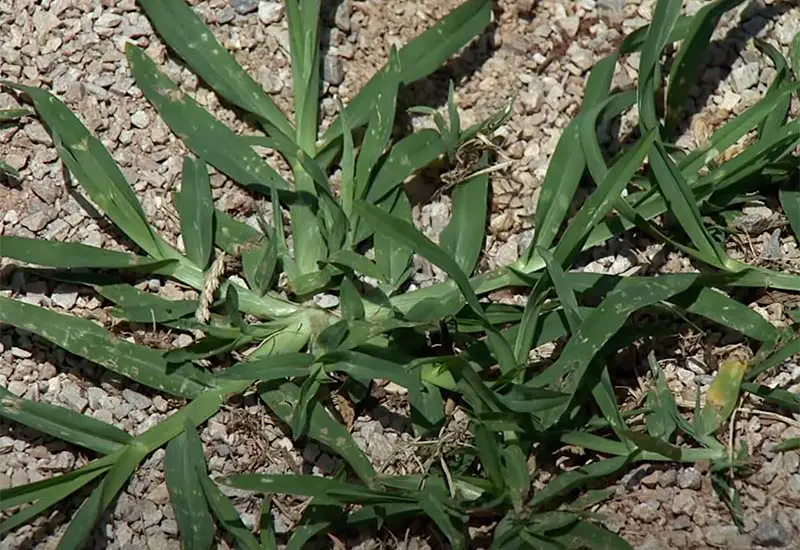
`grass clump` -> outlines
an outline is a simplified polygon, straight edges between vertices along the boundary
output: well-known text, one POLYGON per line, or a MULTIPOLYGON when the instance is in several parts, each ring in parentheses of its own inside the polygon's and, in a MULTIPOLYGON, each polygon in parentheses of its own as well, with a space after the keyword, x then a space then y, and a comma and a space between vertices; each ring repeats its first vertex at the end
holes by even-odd
POLYGON ((592 67, 582 108, 564 131, 549 166, 536 213, 534 241, 518 263, 476 275, 484 234, 475 221, 486 219, 491 156, 483 153, 452 189, 453 218, 437 246, 414 226, 402 182, 428 165, 453 158, 503 121, 504 114, 462 130, 451 92, 447 119, 430 110, 437 127, 396 139, 393 134, 399 88, 430 74, 490 24, 490 1, 469 0, 399 51, 320 134, 319 1, 288 0, 295 117, 291 121, 221 46, 185 2, 139 1, 163 41, 200 77, 258 130, 258 134, 237 135, 190 98, 135 45, 127 45, 128 64, 139 88, 189 150, 175 204, 180 216, 184 252, 167 242, 150 225, 137 198, 107 150, 58 99, 46 91, 9 82, 3 84, 28 96, 52 135, 60 157, 83 190, 136 247, 136 252, 118 252, 77 244, 0 236, 0 255, 49 268, 41 275, 85 285, 113 304, 112 314, 123 322, 144 323, 198 336, 192 345, 161 351, 129 342, 90 321, 0 296, 0 322, 35 334, 110 371, 165 394, 186 400, 185 407, 137 437, 96 419, 1 391, 0 415, 96 453, 96 460, 66 475, 1 491, 2 510, 16 509, 0 529, 9 532, 86 487, 92 488, 62 537, 58 548, 79 548, 146 456, 166 445, 165 477, 185 549, 210 548, 220 527, 243 548, 277 548, 269 517, 270 494, 290 494, 311 499, 285 544, 298 549, 320 533, 382 525, 411 516, 428 516, 454 549, 469 546, 468 526, 489 526, 493 548, 628 548, 626 541, 599 526, 590 508, 609 494, 593 489, 575 501, 573 492, 641 461, 708 462, 715 485, 737 515, 738 500, 731 479, 748 455, 716 437, 747 392, 792 410, 800 408, 798 396, 760 385, 759 376, 800 350, 795 326, 780 330, 728 295, 736 286, 800 291, 800 276, 734 261, 706 219, 776 188, 792 227, 799 229, 796 149, 800 141, 800 121, 787 121, 790 98, 798 92, 797 67, 769 48, 770 57, 784 66, 761 101, 718 129, 704 147, 684 152, 675 145, 688 85, 698 73, 710 36, 721 15, 741 2, 715 1, 692 16, 681 16, 681 2, 658 1, 651 25, 633 32, 614 53, 592 67), (641 408, 623 412, 614 389, 618 352, 663 330, 659 324, 637 326, 631 316, 664 311, 681 317, 692 314, 741 334, 760 349, 753 360, 724 362, 705 405, 700 400, 691 421, 681 413, 652 352, 650 385, 641 408), (335 477, 242 473, 212 480, 196 430, 233 396, 255 392, 297 440, 315 440, 347 464, 335 477), (435 438, 447 421, 446 401, 466 412, 471 445, 431 463, 425 472, 403 476, 380 473, 321 398, 325 390, 340 387, 358 402, 377 378, 406 388, 414 430, 422 438, 435 438), (579 253, 633 228, 669 245, 703 266, 699 273, 622 277, 572 272, 579 253), (272 203, 272 217, 261 216, 259 231, 213 208, 207 165, 272 203), (565 446, 581 448, 590 459, 534 491, 532 457, 565 446), (635 106, 640 114, 638 132, 618 154, 609 157, 598 142, 597 130, 635 106), (247 529, 218 484, 266 494, 260 533, 247 529), (200 293, 200 300, 170 301, 135 288, 130 279, 155 276, 171 279, 200 293), (408 292, 414 253, 425 258, 448 274, 448 282, 408 292), (621 56, 641 51, 637 89, 611 91, 612 74, 621 56), (480 297, 506 286, 527 289, 526 307, 499 306, 480 297), (554 340, 565 342, 558 356, 543 370, 531 358, 531 350, 554 340), (290 182, 255 152, 254 145, 275 150, 291 168, 290 182), (734 157, 717 164, 717 156, 754 130, 758 139, 734 157), (593 190, 571 219, 570 207, 582 182, 593 190), (240 258, 242 285, 226 276, 226 259, 240 258), (662 53, 674 43, 678 48, 669 75, 662 75, 662 53), (339 306, 322 309, 309 300, 319 294, 335 295, 339 306), (235 351, 247 358, 225 369, 218 358, 235 351), (290 211, 290 247, 280 207, 290 211), (660 222, 665 214, 679 221, 677 230, 660 222))

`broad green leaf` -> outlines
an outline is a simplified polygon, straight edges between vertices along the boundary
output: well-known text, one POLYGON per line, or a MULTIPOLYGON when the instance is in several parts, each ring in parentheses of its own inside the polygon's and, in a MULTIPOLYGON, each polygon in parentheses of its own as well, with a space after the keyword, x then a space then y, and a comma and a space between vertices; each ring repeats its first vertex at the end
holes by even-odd
POLYGON ((183 163, 181 191, 175 196, 175 205, 180 216, 181 226, 181 234, 186 252, 189 259, 203 271, 207 268, 210 260, 213 247, 213 239, 214 209, 209 176, 205 163, 187 156, 183 163))
POLYGON ((207 84, 228 101, 259 117, 265 122, 287 136, 292 136, 294 132, 288 120, 273 101, 263 90, 222 46, 202 20, 184 0, 174 0, 166 2, 159 0, 139 0, 140 5, 159 34, 164 40, 187 64, 207 84))
POLYGON ((86 319, 58 313, 0 296, 0 321, 38 335, 70 352, 96 363, 114 372, 151 388, 181 397, 191 398, 197 396, 205 387, 195 381, 194 368, 183 366, 180 371, 168 371, 167 365, 160 352, 119 339, 95 323, 86 319))
POLYGON ((195 427, 188 422, 184 433, 180 434, 168 443, 164 460, 164 474, 171 502, 180 533, 182 549, 208 549, 213 541, 215 529, 200 480, 200 476, 207 476, 205 458, 201 442, 197 436, 195 427))
POLYGON ((282 189, 287 189, 288 185, 281 176, 246 143, 243 138, 224 125, 186 94, 162 72, 158 70, 153 61, 138 47, 128 43, 126 53, 133 77, 145 96, 152 104, 167 124, 195 155, 242 185, 265 194, 273 184, 282 189))
POLYGON ((466 539, 462 527, 455 524, 452 516, 445 507, 444 503, 426 486, 422 491, 422 496, 420 500, 421 509, 430 517, 445 536, 454 550, 461 550, 466 548, 466 539))
POLYGON ((169 261, 156 260, 123 252, 103 249, 78 243, 62 242, 11 236, 0 236, 0 257, 10 258, 36 265, 60 268, 111 269, 136 269, 147 270, 167 265, 169 261))
POLYGON ((16 396, 4 388, 0 387, 0 415, 7 420, 12 420, 34 429, 76 445, 104 454, 111 454, 130 442, 131 438, 129 434, 110 424, 65 408, 42 402, 36 402, 16 396))
MULTIPOLYGON (((482 174, 471 178, 456 185, 451 194, 453 215, 450 222, 441 233, 439 240, 442 247, 453 256, 461 269, 467 274, 471 274, 477 264, 483 246, 485 229, 485 222, 487 215, 489 178, 488 174, 482 174)), ((478 165, 478 169, 488 166, 488 157, 484 153, 478 165)))
POLYGON ((710 39, 722 16, 728 11, 741 4, 745 0, 717 0, 704 6, 691 18, 691 26, 676 55, 671 68, 669 78, 669 86, 667 94, 667 114, 665 124, 670 133, 674 132, 682 116, 685 102, 688 96, 690 87, 694 84, 699 70, 706 57, 710 39))
POLYGON ((24 92, 30 96, 39 115, 51 131, 57 151, 71 173, 98 207, 134 242, 155 259, 173 258, 177 253, 152 230, 136 196, 122 172, 101 142, 91 134, 75 115, 57 98, 45 90, 4 82, 10 87, 24 92))
MULTIPOLYGON (((358 447, 352 437, 344 426, 333 418, 321 404, 315 401, 311 403, 307 432, 307 436, 323 444, 344 458, 363 482, 369 485, 373 484, 376 473, 369 460, 358 447)), ((272 384, 263 388, 259 393, 262 399, 279 418, 290 425, 300 398, 300 390, 296 385, 289 383, 278 384, 272 384)))
POLYGON ((278 253, 277 246, 274 239, 264 240, 264 241, 258 245, 249 248, 242 251, 242 264, 244 274, 249 286, 257 293, 263 296, 272 286, 276 271, 278 258, 278 253))
POLYGON ((621 537, 602 527, 586 521, 578 521, 553 533, 547 533, 548 538, 558 543, 560 548, 588 548, 608 550, 633 550, 633 547, 621 537))

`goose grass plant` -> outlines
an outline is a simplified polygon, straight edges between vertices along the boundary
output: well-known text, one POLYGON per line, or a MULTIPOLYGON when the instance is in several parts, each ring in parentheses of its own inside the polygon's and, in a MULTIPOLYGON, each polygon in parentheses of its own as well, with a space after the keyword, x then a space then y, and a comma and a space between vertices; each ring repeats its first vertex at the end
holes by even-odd
POLYGON ((136 247, 129 253, 82 245, 0 235, 0 255, 41 267, 39 275, 86 286, 113 305, 115 318, 195 334, 194 344, 165 351, 131 343, 89 320, 0 296, 0 323, 31 333, 122 377, 187 403, 174 414, 138 436, 56 405, 28 400, 0 388, 0 416, 85 449, 97 458, 70 473, 0 491, 3 536, 79 493, 88 494, 60 538, 59 549, 81 548, 145 457, 166 445, 165 477, 184 549, 208 549, 222 531, 242 549, 278 548, 270 516, 270 494, 288 494, 311 499, 283 544, 294 550, 325 533, 373 528, 412 516, 428 516, 453 548, 468 547, 468 525, 491 524, 492 548, 630 548, 628 542, 601 527, 593 507, 610 494, 606 489, 575 493, 640 462, 709 462, 713 482, 736 516, 740 512, 732 478, 748 457, 746 448, 731 448, 720 436, 742 395, 751 394, 786 410, 800 411, 799 396, 760 384, 762 375, 800 351, 797 325, 780 330, 728 294, 739 286, 800 291, 800 275, 747 265, 730 257, 706 216, 735 210, 758 193, 777 192, 796 237, 800 226, 797 149, 800 142, 800 121, 788 119, 790 100, 798 95, 799 40, 789 61, 766 42, 759 45, 778 71, 762 100, 722 125, 705 144, 689 152, 676 147, 688 87, 695 80, 719 18, 742 0, 716 0, 690 16, 681 15, 681 2, 658 0, 651 24, 630 34, 617 51, 591 68, 582 108, 563 132, 549 166, 536 211, 534 241, 518 263, 476 274, 485 231, 474 221, 486 218, 491 157, 484 156, 477 171, 452 189, 453 217, 437 246, 414 226, 402 182, 432 163, 450 159, 462 144, 496 127, 508 113, 462 130, 451 92, 447 118, 430 110, 437 125, 397 139, 393 132, 400 87, 429 75, 488 26, 492 15, 489 0, 469 0, 398 51, 325 130, 320 132, 319 1, 288 0, 295 117, 291 121, 223 48, 197 14, 181 0, 140 0, 140 6, 170 49, 260 132, 249 136, 235 133, 187 95, 136 45, 127 45, 128 64, 139 88, 192 154, 184 160, 180 192, 174 196, 185 250, 178 249, 157 233, 109 152, 58 99, 47 91, 4 81, 4 85, 27 96, 52 135, 58 154, 83 191, 136 247), (650 356, 650 382, 642 407, 622 412, 615 388, 619 351, 671 330, 669 323, 634 324, 630 317, 646 313, 678 321, 692 317, 740 334, 758 351, 750 361, 727 360, 690 421, 680 412, 653 352, 650 356), (468 415, 471 444, 419 474, 399 476, 379 471, 328 407, 322 389, 343 385, 355 401, 363 398, 376 378, 406 387, 415 432, 434 439, 447 419, 443 403, 448 397, 468 415), (255 392, 298 441, 315 441, 343 459, 344 469, 332 477, 243 473, 215 479, 209 475, 197 430, 233 396, 255 392), (579 253, 633 229, 695 260, 699 273, 623 277, 573 271, 579 253), (208 165, 273 205, 256 230, 213 207, 208 165), (532 461, 566 444, 584 449, 587 461, 534 490, 532 461), (598 130, 635 106, 639 112, 637 135, 616 155, 607 155, 598 141, 598 130), (246 526, 219 485, 265 494, 259 531, 246 526), (171 301, 136 288, 130 281, 157 275, 199 292, 199 300, 171 301), (414 253, 446 271, 448 282, 408 291, 414 253), (611 90, 612 73, 621 57, 640 52, 639 78, 636 90, 611 90), (502 306, 481 297, 506 286, 521 289, 529 296, 525 307, 502 306), (554 340, 564 343, 559 355, 543 370, 529 358, 532 349, 554 340), (272 148, 292 167, 289 182, 252 147, 272 148), (593 189, 574 217, 568 214, 580 184, 593 189), (321 292, 338 296, 338 307, 323 309, 309 299, 321 292), (242 284, 229 277, 224 260, 240 257, 242 284), (751 143, 732 159, 719 156, 748 135, 751 143), (225 369, 216 359, 233 351, 245 359, 225 369), (290 212, 291 246, 281 217, 281 206, 290 212), (664 52, 675 45, 670 72, 664 71, 664 52), (425 335, 448 343, 443 352, 426 343, 425 335), (289 288, 277 289, 281 272, 289 288))

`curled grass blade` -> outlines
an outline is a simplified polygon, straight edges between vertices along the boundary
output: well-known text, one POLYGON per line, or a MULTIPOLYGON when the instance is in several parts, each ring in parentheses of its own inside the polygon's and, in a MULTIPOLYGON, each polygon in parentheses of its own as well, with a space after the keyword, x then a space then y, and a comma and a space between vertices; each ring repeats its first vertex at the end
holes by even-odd
POLYGON ((119 339, 101 327, 89 320, 61 314, 0 296, 0 321, 38 335, 70 352, 96 363, 114 372, 151 388, 181 397, 191 398, 196 396, 205 388, 191 377, 194 369, 190 367, 182 369, 188 375, 183 375, 176 372, 168 372, 166 363, 160 352, 119 339))
POLYGON ((660 59, 663 49, 670 41, 671 35, 678 21, 682 7, 682 2, 675 2, 671 0, 659 0, 656 4, 651 22, 649 26, 642 46, 639 67, 639 80, 637 90, 637 101, 639 109, 639 123, 643 134, 660 127, 656 107, 656 93, 660 84, 660 59))
POLYGON ((0 415, 7 420, 12 420, 34 429, 76 445, 104 454, 109 454, 117 451, 132 440, 131 436, 113 425, 62 407, 33 401, 16 396, 4 388, 0 387, 0 415))
MULTIPOLYGON (((787 61, 781 53, 772 45, 758 38, 754 38, 754 43, 759 50, 770 58, 776 71, 776 75, 768 90, 768 93, 775 90, 779 89, 792 81, 791 72, 787 61)), ((773 133, 786 123, 786 119, 790 108, 791 101, 791 97, 787 95, 778 102, 768 116, 759 126, 759 139, 767 139, 771 137, 773 133)))
POLYGON ((161 0, 139 0, 140 5, 159 34, 170 47, 174 51, 211 87, 225 99, 260 118, 270 126, 288 136, 294 135, 294 131, 289 121, 269 96, 263 90, 222 46, 202 20, 186 2, 179 0, 165 2, 161 0))
POLYGON ((175 205, 179 213, 181 226, 181 235, 188 258, 203 271, 209 263, 213 246, 213 239, 214 209, 209 176, 205 163, 187 156, 183 163, 181 191, 175 196, 175 205))

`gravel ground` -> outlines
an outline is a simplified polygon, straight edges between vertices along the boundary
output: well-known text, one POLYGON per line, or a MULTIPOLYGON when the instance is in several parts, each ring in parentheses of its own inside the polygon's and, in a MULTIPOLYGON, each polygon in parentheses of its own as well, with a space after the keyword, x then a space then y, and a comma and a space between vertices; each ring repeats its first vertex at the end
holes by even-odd
MULTIPOLYGON (((514 164, 493 182, 493 209, 483 262, 486 267, 512 262, 531 239, 531 217, 550 156, 563 128, 580 105, 587 68, 618 45, 624 35, 648 21, 655 2, 612 0, 555 1, 500 0, 493 27, 435 77, 412 86, 403 99, 442 106, 449 79, 454 79, 465 124, 481 119, 517 96, 513 116, 501 130, 503 152, 514 164)), ((172 59, 133 0, 12 0, 0 3, 0 77, 53 90, 109 148, 137 192, 151 221, 172 242, 178 241, 178 226, 170 198, 186 150, 136 89, 121 49, 126 40, 134 40, 197 100, 235 129, 243 126, 194 75, 172 59)), ((700 465, 688 468, 642 466, 617 481, 615 496, 598 509, 608 517, 607 526, 641 548, 800 548, 800 453, 776 453, 771 448, 786 438, 800 436, 800 416, 788 417, 763 410, 753 401, 737 417, 734 427, 737 440, 747 442, 754 457, 753 473, 739 482, 744 510, 744 534, 739 533, 700 465)), ((4 327, 0 339, 0 383, 16 394, 69 407, 137 434, 158 423, 180 404, 121 380, 32 336, 4 327)), ((0 183, 0 234, 72 241, 119 249, 116 234, 66 179, 47 132, 39 122, 28 118, 22 126, 0 129, 0 155, 23 175, 19 183, 0 183)), ((691 147, 706 140, 720 122, 752 105, 765 91, 776 71, 747 38, 758 35, 785 52, 800 27, 800 6, 791 1, 754 3, 725 17, 700 85, 691 91, 698 111, 681 143, 691 147)), ((398 2, 341 0, 327 13, 323 111, 329 121, 336 111, 336 96, 349 100, 384 61, 392 44, 402 44, 458 4, 457 0, 398 2)), ((213 475, 258 470, 273 473, 332 472, 339 461, 312 444, 297 448, 259 403, 245 401, 218 414, 201 432, 213 475)), ((285 110, 290 110, 291 78, 285 13, 279 1, 209 0, 196 5, 221 40, 285 110)), ((181 547, 162 474, 163 450, 149 457, 95 535, 95 548, 163 550, 181 547)), ((407 406, 402 391, 390 384, 374 391, 376 406, 353 419, 352 434, 381 470, 401 473, 423 467, 431 452, 416 444, 407 425, 407 406)), ((0 425, 0 487, 16 486, 67 471, 92 459, 83 451, 16 426, 0 425)), ((586 256, 585 270, 620 274, 693 270, 688 260, 644 241, 616 241, 586 256)), ((100 300, 80 289, 29 278, 0 263, 1 291, 28 302, 108 322, 100 300)), ((800 269, 799 245, 784 227, 776 204, 747 208, 748 245, 739 253, 750 261, 777 262, 789 269, 800 269)), ((709 384, 714 371, 702 353, 703 346, 736 344, 727 334, 692 335, 661 357, 672 389, 690 403, 696 387, 709 384)), ((53 548, 77 502, 16 531, 0 543, 0 549, 53 548)), ((425 548, 442 546, 429 528, 414 524, 404 533, 381 533, 347 547, 425 548)), ((244 219, 254 215, 255 199, 216 173, 211 179, 217 206, 244 219)), ((447 196, 415 207, 417 223, 434 239, 449 220, 447 196)), ((798 296, 761 297, 751 305, 776 325, 785 322, 783 307, 798 296)), ((277 532, 288 532, 299 518, 298 502, 281 498, 274 509, 277 532)), ((798 391, 800 365, 788 361, 768 383, 798 391)), ((464 444, 465 420, 456 412, 440 446, 454 449, 464 444)), ((618 71, 614 84, 625 88, 636 78, 637 56, 629 56, 618 71)), ((177 285, 151 280, 146 287, 172 299, 193 297, 177 285)), ((233 493, 246 521, 256 522, 260 503, 247 495, 233 493)), ((428 285, 440 275, 422 263, 414 283, 428 285)), ((164 334, 150 345, 186 345, 185 337, 164 334)), ((0 108, 18 106, 12 94, 0 93, 0 108)), ((703 2, 689 1, 688 10, 696 11, 703 2)), ((797 118, 800 108, 795 97, 791 114, 797 118)))

